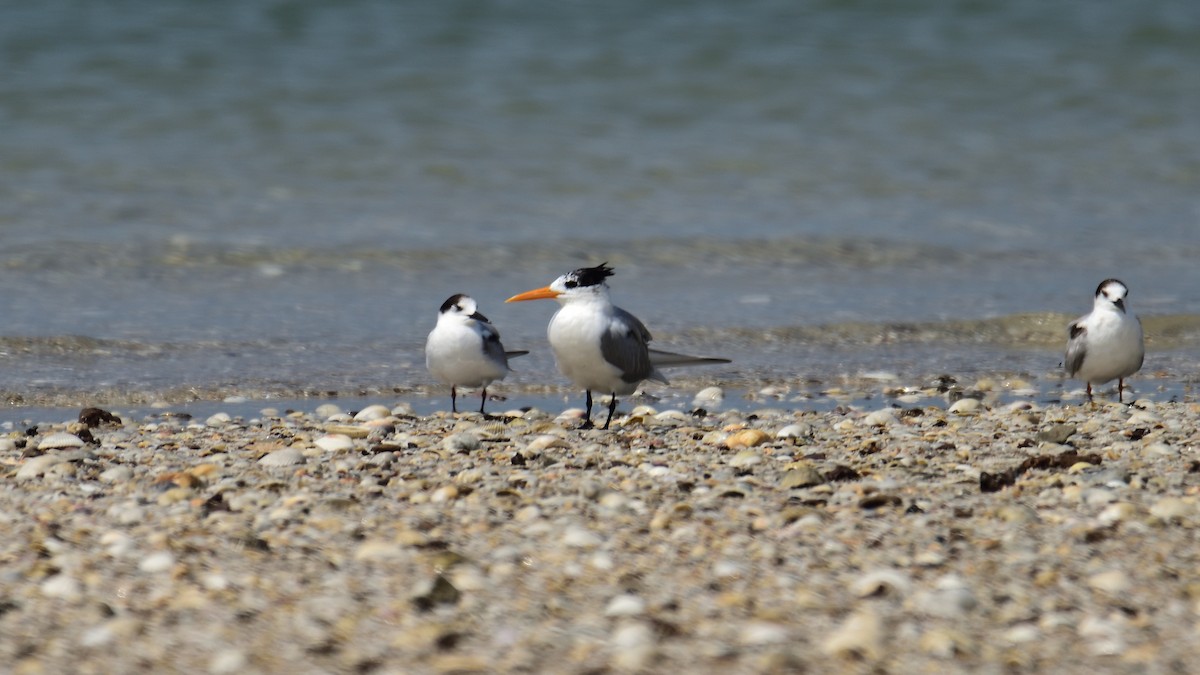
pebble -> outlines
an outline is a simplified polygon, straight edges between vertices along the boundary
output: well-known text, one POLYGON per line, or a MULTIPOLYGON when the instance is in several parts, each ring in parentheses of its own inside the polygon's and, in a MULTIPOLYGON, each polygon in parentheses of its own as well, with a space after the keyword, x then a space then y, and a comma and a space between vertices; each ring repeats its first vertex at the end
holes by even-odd
POLYGON ((1149 510, 1151 515, 1163 521, 1171 523, 1180 521, 1191 517, 1195 510, 1194 504, 1177 497, 1165 497, 1160 499, 1151 506, 1149 510))
POLYGON ((218 412, 207 418, 205 422, 205 426, 210 427, 221 427, 231 422, 232 418, 228 413, 222 412, 218 412))
POLYGON ((860 659, 871 661, 881 658, 884 641, 882 620, 878 615, 868 610, 860 610, 851 615, 825 639, 821 649, 827 654, 838 657, 860 659))
POLYGON ((60 454, 47 454, 27 459, 21 467, 16 473, 16 478, 24 480, 40 477, 47 473, 52 467, 66 461, 60 454))
POLYGON ((1120 405, 1042 402, 1013 407, 1008 376, 997 376, 978 414, 857 409, 863 390, 877 406, 918 390, 846 379, 819 384, 843 398, 812 403, 816 386, 796 385, 795 400, 692 416, 678 395, 633 410, 642 421, 609 432, 577 430, 578 418, 556 423, 557 411, 514 411, 501 421, 472 414, 386 417, 356 422, 335 405, 213 426, 164 415, 93 429, 98 443, 39 452, 39 439, 77 430, 65 423, 43 423, 34 436, 11 424, 0 438, 0 471, 11 479, 0 493, 0 521, 10 565, 0 570, 3 620, 17 636, 0 642, 0 662, 38 663, 45 672, 66 672, 85 650, 101 670, 122 670, 121 654, 136 654, 138 669, 198 672, 402 670, 416 672, 535 671, 549 663, 564 672, 986 671, 994 666, 1031 672, 1170 671, 1193 640, 1199 588, 1188 573, 1199 556, 1194 459, 1200 404, 1154 402, 1154 421, 1120 405), (1099 458, 1065 467, 1040 461, 997 492, 983 492, 979 480, 1070 449, 1099 458), (756 444, 729 448, 727 439, 758 429, 756 444), (39 645, 23 659, 14 650, 39 645))
POLYGON ((641 615, 645 612, 645 602, 638 596, 631 594, 622 594, 611 599, 607 605, 605 611, 605 616, 612 617, 625 617, 641 615))
POLYGON ((335 417, 344 415, 345 411, 338 405, 330 403, 319 405, 314 412, 314 414, 318 419, 327 420, 327 421, 335 417))
POLYGON ((168 552, 158 552, 146 556, 139 564, 139 568, 142 572, 153 573, 165 572, 171 569, 175 562, 174 556, 168 552))
POLYGON ((894 410, 890 408, 885 408, 868 414, 863 420, 863 425, 874 427, 882 427, 891 425, 896 419, 894 410))

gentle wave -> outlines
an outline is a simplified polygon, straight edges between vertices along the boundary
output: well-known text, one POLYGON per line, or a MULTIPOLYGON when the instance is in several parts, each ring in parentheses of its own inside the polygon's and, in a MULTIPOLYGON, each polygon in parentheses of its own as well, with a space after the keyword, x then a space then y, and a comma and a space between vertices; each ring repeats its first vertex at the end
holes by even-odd
MULTIPOLYGON (((0 271, 57 271, 119 269, 149 270, 158 269, 252 268, 270 265, 304 269, 359 270, 377 266, 419 271, 458 266, 484 271, 536 266, 566 268, 576 264, 596 264, 600 257, 614 265, 648 267, 675 266, 701 266, 707 270, 743 270, 761 266, 785 265, 800 268, 856 268, 878 272, 893 269, 962 269, 981 264, 994 265, 1012 262, 1028 266, 1058 264, 1061 252, 1040 250, 968 251, 924 243, 869 238, 796 236, 792 237, 737 239, 724 237, 613 239, 559 239, 502 243, 476 243, 456 239, 441 247, 406 247, 386 242, 313 248, 262 244, 227 244, 196 241, 179 237, 172 240, 131 243, 64 241, 9 246, 0 256, 0 271)), ((1094 259, 1096 267, 1115 264, 1132 265, 1188 260, 1200 256, 1200 246, 1173 246, 1167 249, 1152 245, 1142 249, 1124 249, 1110 260, 1094 259)))

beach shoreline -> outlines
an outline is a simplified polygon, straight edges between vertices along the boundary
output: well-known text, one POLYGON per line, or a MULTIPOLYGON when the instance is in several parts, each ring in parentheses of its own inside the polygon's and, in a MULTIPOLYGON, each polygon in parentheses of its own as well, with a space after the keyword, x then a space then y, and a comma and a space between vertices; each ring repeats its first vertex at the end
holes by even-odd
POLYGON ((88 428, 77 422, 10 429, 0 441, 5 607, 0 614, 0 658, 16 672, 174 670, 209 672, 792 672, 800 670, 1143 672, 1192 663, 1200 605, 1197 485, 1200 406, 1140 394, 1133 405, 1053 403, 1006 395, 996 380, 990 393, 971 383, 963 397, 905 395, 813 410, 767 396, 730 400, 701 416, 682 406, 623 405, 611 432, 577 430, 578 411, 509 410, 496 401, 495 417, 414 413, 410 405, 362 407, 355 418, 337 399, 296 411, 265 410, 256 416, 152 414, 88 428))

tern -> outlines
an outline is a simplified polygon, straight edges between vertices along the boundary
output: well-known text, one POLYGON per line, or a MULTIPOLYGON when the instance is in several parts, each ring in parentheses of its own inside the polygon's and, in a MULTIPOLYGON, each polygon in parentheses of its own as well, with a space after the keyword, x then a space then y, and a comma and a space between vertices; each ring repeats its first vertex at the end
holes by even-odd
POLYGON ((578 269, 563 275, 547 286, 515 295, 505 302, 514 302, 541 299, 555 299, 562 305, 550 320, 547 333, 559 370, 576 385, 586 390, 586 414, 583 428, 592 428, 592 391, 611 393, 606 422, 602 428, 609 429, 617 404, 617 396, 632 394, 643 380, 653 380, 667 384, 667 379, 659 372, 658 367, 729 363, 728 359, 690 356, 648 348, 652 338, 644 324, 632 314, 612 304, 605 279, 613 274, 613 269, 604 262, 598 266, 578 269))
POLYGON ((1077 377, 1085 381, 1088 400, 1093 401, 1092 386, 1104 384, 1114 379, 1118 379, 1118 401, 1122 403, 1122 393, 1125 378, 1135 373, 1141 368, 1144 358, 1143 330, 1139 318, 1128 313, 1127 303, 1128 287, 1118 279, 1108 279, 1100 283, 1095 293, 1094 306, 1090 313, 1071 322, 1068 327, 1069 337, 1064 364, 1068 377, 1077 377))
POLYGON ((509 371, 507 359, 527 354, 526 350, 506 351, 501 343, 499 333, 484 315, 478 312, 475 300, 464 294, 454 294, 441 305, 436 326, 428 335, 425 349, 427 370, 440 382, 451 385, 452 412, 457 413, 456 403, 457 387, 482 387, 480 412, 483 413, 487 398, 487 386, 492 382, 503 379, 509 371))

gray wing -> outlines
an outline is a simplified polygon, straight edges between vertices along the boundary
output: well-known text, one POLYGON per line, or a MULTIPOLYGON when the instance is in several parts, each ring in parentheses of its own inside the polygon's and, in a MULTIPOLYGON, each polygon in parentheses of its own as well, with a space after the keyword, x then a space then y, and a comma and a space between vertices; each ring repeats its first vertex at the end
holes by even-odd
POLYGON ((479 325, 483 341, 483 348, 484 352, 489 359, 507 366, 507 354, 500 340, 499 332, 489 323, 480 321, 479 325))
POLYGON ((601 335, 601 350, 604 360, 622 371, 621 380, 632 383, 650 378, 655 372, 650 360, 647 344, 652 338, 647 328, 635 316, 620 308, 614 307, 614 320, 609 329, 601 335))
POLYGON ((1082 365, 1086 355, 1086 341, 1087 329, 1077 320, 1068 325, 1069 339, 1064 364, 1067 375, 1072 378, 1082 365))

